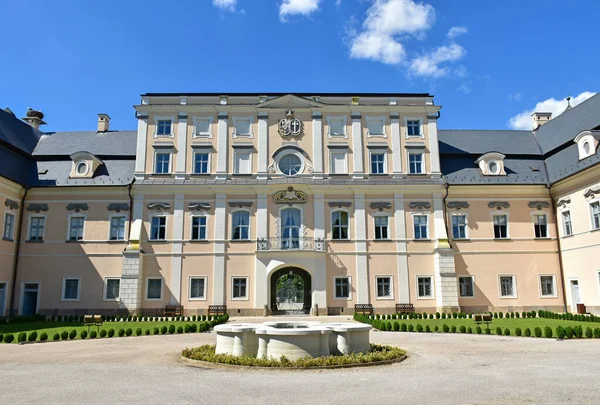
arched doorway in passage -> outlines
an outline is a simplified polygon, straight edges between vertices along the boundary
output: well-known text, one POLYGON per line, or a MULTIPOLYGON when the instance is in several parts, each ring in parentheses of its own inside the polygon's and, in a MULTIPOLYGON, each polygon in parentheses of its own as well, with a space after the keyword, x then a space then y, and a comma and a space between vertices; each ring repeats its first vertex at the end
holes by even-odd
POLYGON ((272 274, 270 279, 271 289, 271 311, 273 315, 294 315, 309 314, 312 304, 312 282, 310 274, 305 270, 298 267, 291 266, 289 267, 284 267, 276 271, 272 274))

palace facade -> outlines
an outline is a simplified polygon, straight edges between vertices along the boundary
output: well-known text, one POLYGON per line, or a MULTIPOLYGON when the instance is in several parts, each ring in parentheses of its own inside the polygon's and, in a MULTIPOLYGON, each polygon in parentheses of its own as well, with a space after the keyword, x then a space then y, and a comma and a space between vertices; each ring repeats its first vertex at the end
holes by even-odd
POLYGON ((0 223, 0 315, 114 313, 162 314, 166 305, 182 305, 186 314, 203 314, 210 305, 226 305, 229 314, 254 315, 292 311, 326 314, 352 314, 356 304, 372 304, 376 312, 395 312, 395 304, 412 304, 418 312, 452 311, 569 310, 600 312, 600 172, 598 145, 600 138, 600 94, 552 119, 549 113, 534 113, 532 131, 486 130, 439 130, 440 108, 430 94, 277 94, 147 93, 135 107, 138 131, 112 131, 108 114, 99 114, 96 131, 42 133, 43 113, 31 110, 20 120, 10 110, 0 111, 0 197, 4 211, 0 223))

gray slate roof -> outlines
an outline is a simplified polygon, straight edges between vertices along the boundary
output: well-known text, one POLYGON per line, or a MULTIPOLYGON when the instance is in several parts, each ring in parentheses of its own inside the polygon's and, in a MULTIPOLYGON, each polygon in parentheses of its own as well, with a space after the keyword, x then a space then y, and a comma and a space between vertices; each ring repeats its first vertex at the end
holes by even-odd
POLYGON ((90 179, 73 179, 69 177, 73 164, 71 160, 63 160, 59 161, 37 161, 37 179, 34 180, 32 186, 48 187, 49 186, 106 186, 127 185, 131 183, 134 175, 135 165, 135 160, 103 160, 104 164, 97 169, 95 175, 90 179))
POLYGON ((80 132, 63 132, 45 133, 39 141, 33 152, 33 156, 68 156, 75 152, 82 151, 86 151, 97 156, 135 156, 136 152, 136 143, 137 131, 111 131, 104 133, 99 133, 95 131, 82 131, 80 132))
POLYGON ((488 152, 496 151, 508 155, 542 155, 534 135, 533 131, 501 130, 439 130, 438 134, 440 154, 469 154, 482 155, 488 152))
POLYGON ((486 176, 482 175, 478 165, 475 164, 473 156, 463 157, 451 156, 441 156, 441 169, 446 181, 450 184, 466 185, 473 184, 547 184, 547 178, 543 160, 539 159, 533 159, 505 158, 504 161, 506 176, 486 176))
POLYGON ((12 115, 1 109, 0 110, 0 141, 3 141, 24 152, 27 154, 31 154, 35 147, 41 135, 41 132, 35 129, 28 124, 18 119, 12 115))

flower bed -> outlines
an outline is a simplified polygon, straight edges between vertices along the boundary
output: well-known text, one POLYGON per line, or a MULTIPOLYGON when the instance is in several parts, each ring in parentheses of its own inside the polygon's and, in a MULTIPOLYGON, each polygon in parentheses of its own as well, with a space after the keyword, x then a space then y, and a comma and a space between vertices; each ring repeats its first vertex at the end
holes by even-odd
POLYGON ((271 368, 329 368, 346 367, 373 364, 386 364, 391 362, 403 360, 406 356, 405 351, 397 347, 371 344, 371 353, 354 353, 347 355, 319 357, 313 358, 308 357, 292 361, 283 356, 278 359, 263 359, 247 356, 235 356, 223 354, 215 354, 215 345, 205 345, 195 348, 187 348, 182 351, 182 358, 203 362, 226 365, 271 368))

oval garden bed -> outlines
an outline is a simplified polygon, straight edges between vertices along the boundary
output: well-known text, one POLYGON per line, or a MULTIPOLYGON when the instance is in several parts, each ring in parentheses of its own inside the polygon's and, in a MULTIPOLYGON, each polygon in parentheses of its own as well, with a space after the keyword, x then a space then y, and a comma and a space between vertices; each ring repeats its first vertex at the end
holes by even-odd
POLYGON ((263 359, 247 356, 235 356, 223 354, 215 354, 215 345, 205 345, 195 348, 185 348, 182 353, 182 360, 191 365, 202 367, 226 366, 249 368, 309 369, 326 369, 380 365, 403 361, 406 357, 406 351, 394 346, 371 344, 371 353, 354 353, 347 355, 319 357, 313 358, 308 357, 292 361, 283 356, 278 359, 263 359))

